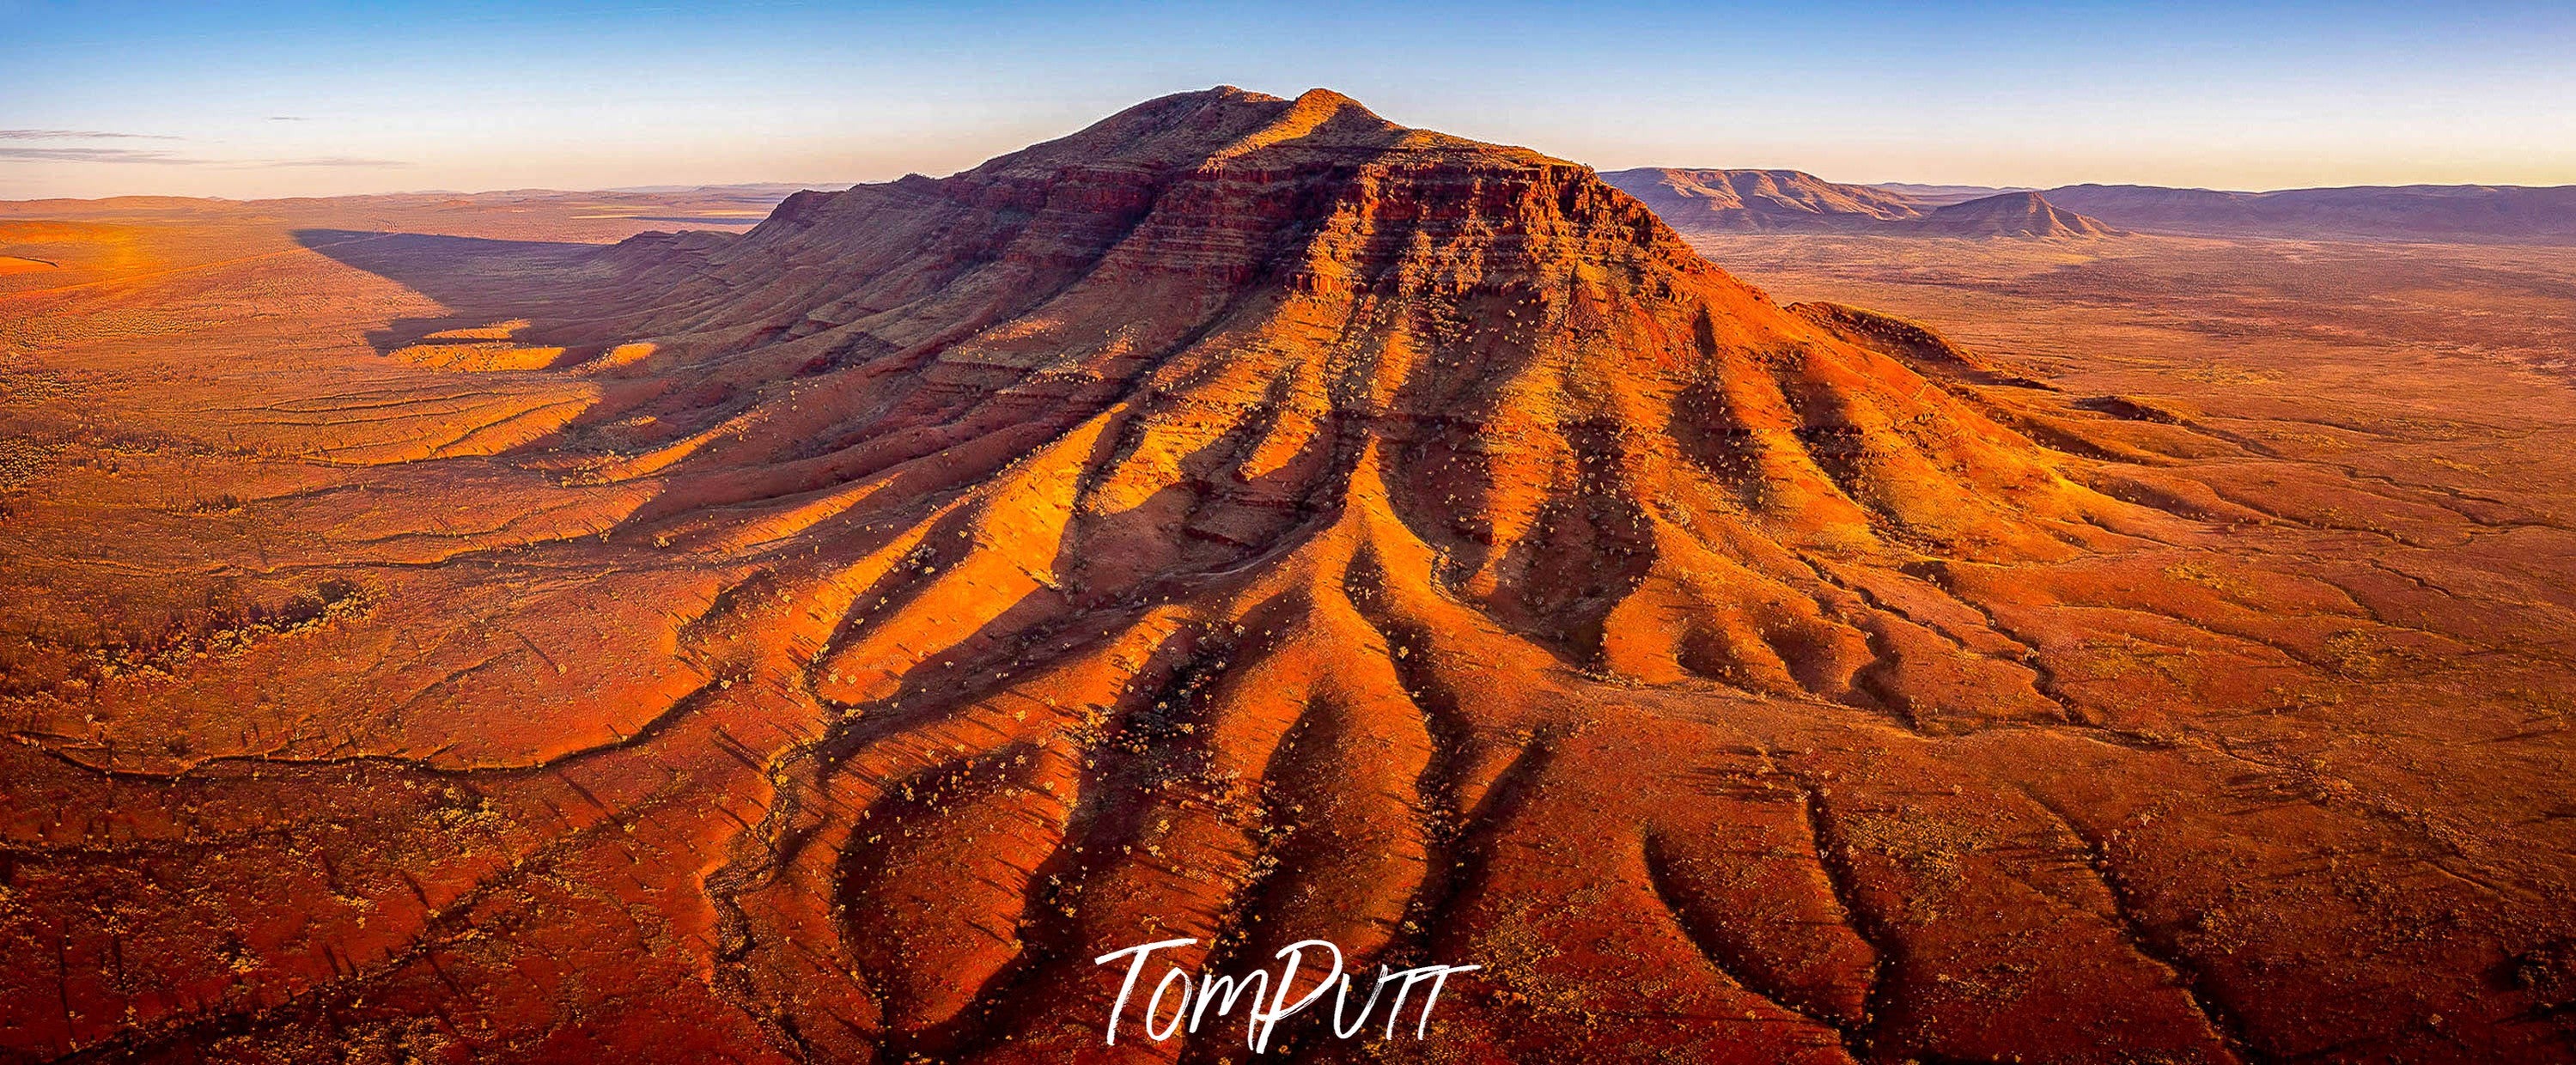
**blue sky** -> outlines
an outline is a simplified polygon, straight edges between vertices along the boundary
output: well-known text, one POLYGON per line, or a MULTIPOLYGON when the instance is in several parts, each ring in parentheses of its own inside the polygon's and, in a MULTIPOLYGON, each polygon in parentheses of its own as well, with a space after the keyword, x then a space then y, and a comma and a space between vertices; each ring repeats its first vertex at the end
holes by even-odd
POLYGON ((1286 96, 1320 84, 1349 93, 1395 121, 1534 148, 1608 169, 1641 165, 1796 167, 1838 180, 2041 185, 2096 181, 2253 188, 2408 182, 2576 184, 2576 4, 2130 4, 1220 3, 606 5, 441 3, 180 5, 0 1, 0 198, 158 193, 247 197, 425 189, 577 188, 770 180, 833 183, 952 171, 1156 95, 1228 82, 1286 96))

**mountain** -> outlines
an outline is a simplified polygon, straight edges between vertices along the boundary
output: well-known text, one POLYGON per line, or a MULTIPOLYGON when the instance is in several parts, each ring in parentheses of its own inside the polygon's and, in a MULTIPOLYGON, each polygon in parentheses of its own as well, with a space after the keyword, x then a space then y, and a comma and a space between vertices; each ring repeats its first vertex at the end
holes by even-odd
POLYGON ((2036 192, 2009 192, 1940 207, 1903 225, 1908 231, 1923 235, 1975 238, 2068 239, 2117 235, 2117 231, 2090 217, 2061 209, 2036 192))
POLYGON ((2408 240, 2461 240, 2560 243, 2576 240, 2576 187, 2432 186, 2321 188, 2256 193, 2127 185, 2082 184, 2048 190, 2045 195, 2056 204, 2138 231, 2191 235, 2408 240))
POLYGON ((1828 182, 1801 171, 1652 168, 1642 168, 1604 173, 1601 180, 1636 197, 1677 228, 1687 231, 1751 232, 1832 227, 1862 227, 1873 222, 1915 218, 1926 210, 1915 198, 1875 187, 1828 182))
MULTIPOLYGON (((1621 947, 1661 972, 1700 972, 1664 992, 1727 1016, 1767 1015, 1801 1038, 1869 1021, 1874 955, 1813 855, 1784 854, 1749 895, 1722 875, 1732 805, 1630 803, 1636 773, 1675 773, 1734 744, 1698 715, 1759 698, 1816 702, 1936 732, 2060 716, 2027 668, 1933 635, 1893 602, 1948 602, 1939 566, 2064 559, 2111 542, 2140 512, 2061 477, 2050 454, 1950 390, 1987 372, 1931 332, 1848 307, 1778 304, 1700 258, 1645 206, 1573 162, 1396 125, 1329 91, 1287 100, 1222 88, 1164 98, 956 175, 799 194, 741 238, 637 239, 605 256, 648 309, 550 342, 654 352, 602 375, 632 395, 577 436, 567 473, 662 485, 615 536, 768 559, 726 657, 756 675, 777 670, 828 711, 828 736, 782 763, 775 779, 803 817, 769 827, 723 895, 742 947, 727 962, 753 1007, 831 1053, 1052 1054, 1096 1042, 1109 1002, 1091 959, 1150 938, 1197 938, 1183 959, 1248 966, 1302 935, 1337 941, 1354 963, 1488 956, 1513 936, 1561 953, 1523 976, 1584 981, 1582 923, 1528 925, 1568 875, 1592 879, 1661 931, 1621 947), (1788 1011, 1708 972, 1692 937, 1743 962, 1788 1011), (1740 940, 1702 928, 1760 913, 1800 914, 1740 940), (1654 874, 1584 858, 1646 846, 1654 874), (1563 793, 1610 805, 1585 813, 1537 796, 1563 793)), ((2200 1019, 2165 983, 2114 958, 2095 994, 2118 1000, 2123 1039, 2205 1050, 2200 1019)), ((1454 1024, 1497 1041, 1552 1030, 1506 999, 1462 998, 1454 1024)), ((1751 182, 1747 210, 1783 210, 1798 182, 1751 182)), ((2036 1023, 1963 1006, 1961 1032, 2036 1023)), ((1653 1025, 1622 1030, 1651 1043, 1698 1037, 1653 1025)), ((1934 1025, 1894 1041, 1947 1045, 1934 1025)))

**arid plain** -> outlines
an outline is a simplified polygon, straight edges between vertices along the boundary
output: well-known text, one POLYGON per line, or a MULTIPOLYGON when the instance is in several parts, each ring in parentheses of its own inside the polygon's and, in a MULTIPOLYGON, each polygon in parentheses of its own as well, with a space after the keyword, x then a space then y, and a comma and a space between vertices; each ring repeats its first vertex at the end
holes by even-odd
POLYGON ((2576 1048, 2576 248, 2114 236, 2037 240, 1790 234, 1678 235, 1577 164, 1390 125, 1343 98, 1212 91, 1164 99, 967 173, 826 195, 735 192, 0 203, 0 728, 0 1060, 1228 1060, 1246 1055, 1241 1028, 1103 1046, 1115 948, 1188 936, 1190 964, 1243 969, 1308 936, 1377 963, 1466 962, 1425 1039, 1335 1040, 1310 1016, 1283 1027, 1271 1056, 1338 1061, 2558 1061, 2576 1048))

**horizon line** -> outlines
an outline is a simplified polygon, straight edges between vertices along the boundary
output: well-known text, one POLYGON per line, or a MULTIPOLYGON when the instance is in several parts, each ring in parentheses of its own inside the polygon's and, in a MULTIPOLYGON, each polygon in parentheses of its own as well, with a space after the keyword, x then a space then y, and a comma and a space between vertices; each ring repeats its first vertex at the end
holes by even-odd
MULTIPOLYGON (((429 188, 305 195, 245 197, 179 193, 123 193, 100 196, 44 196, 0 199, 0 203, 15 204, 54 202, 95 203, 129 199, 190 200, 243 204, 300 200, 328 200, 410 196, 486 196, 510 194, 644 194, 792 186, 804 191, 838 191, 868 185, 890 184, 908 177, 928 176, 915 172, 893 178, 832 182, 765 180, 701 183, 670 182, 584 188, 544 186, 513 186, 478 189, 429 188)), ((2360 190, 2463 189, 2538 191, 2576 189, 2576 182, 2542 185, 2501 182, 2413 182, 2398 184, 2325 184, 2256 189, 2154 184, 2145 182, 2091 181, 2045 186, 1914 180, 1836 180, 1797 167, 1646 165, 1607 170, 1581 163, 1597 175, 1650 170, 1797 173, 1836 185, 1889 189, 1903 187, 1983 190, 1997 194, 2017 192, 2046 193, 2075 188, 2132 188, 2225 194, 2266 195, 2291 192, 2360 190)))

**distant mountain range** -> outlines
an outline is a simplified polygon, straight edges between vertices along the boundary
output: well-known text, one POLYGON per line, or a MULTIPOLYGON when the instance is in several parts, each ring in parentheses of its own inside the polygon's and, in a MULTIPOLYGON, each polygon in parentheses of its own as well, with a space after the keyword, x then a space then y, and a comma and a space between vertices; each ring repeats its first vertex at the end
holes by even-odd
POLYGON ((2117 232, 2097 219, 2057 207, 2036 191, 1936 186, 1868 186, 1830 182, 1800 171, 1646 168, 1602 174, 1607 182, 1640 199, 1678 230, 1689 232, 1826 231, 1982 238, 2073 239, 2113 235, 2117 232))
POLYGON ((2532 187, 2475 185, 2319 188, 2256 193, 2125 185, 2084 184, 2046 191, 2052 202, 2143 232, 2225 236, 2321 237, 2385 240, 2458 240, 2559 243, 2576 240, 2576 186, 2532 187))
POLYGON ((1605 181, 1641 199, 1678 230, 1704 233, 1794 231, 2036 239, 2080 239, 2132 232, 2197 236, 2556 244, 2576 242, 2576 187, 2436 186, 2319 188, 2257 193, 2128 185, 2084 184, 2041 190, 1893 183, 1870 185, 1835 183, 1793 170, 1642 168, 1603 174, 1605 181))
POLYGON ((1885 182, 1866 186, 1904 195, 1919 203, 1945 205, 2007 192, 2040 191, 2034 188, 2015 186, 1999 187, 1967 185, 1925 184, 1897 182, 1885 182))
POLYGON ((1645 168, 1601 174, 1606 182, 1638 198, 1678 230, 1760 231, 1860 226, 1915 218, 1927 213, 1921 200, 1905 193, 1879 187, 1833 183, 1800 171, 1645 168))

